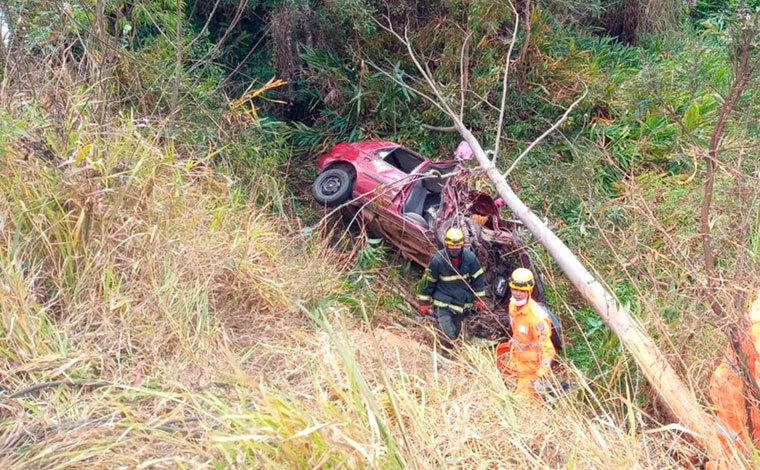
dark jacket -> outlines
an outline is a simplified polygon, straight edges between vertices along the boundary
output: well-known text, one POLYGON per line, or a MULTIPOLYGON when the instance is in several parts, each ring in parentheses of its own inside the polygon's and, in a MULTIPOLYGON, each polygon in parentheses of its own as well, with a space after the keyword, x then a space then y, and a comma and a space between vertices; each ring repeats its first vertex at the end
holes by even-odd
POLYGON ((466 304, 485 297, 485 279, 484 272, 475 254, 471 250, 464 248, 462 252, 459 267, 455 267, 444 249, 438 251, 432 255, 421 281, 420 291, 417 297, 421 304, 432 304, 438 307, 446 307, 457 313, 462 313, 466 304))

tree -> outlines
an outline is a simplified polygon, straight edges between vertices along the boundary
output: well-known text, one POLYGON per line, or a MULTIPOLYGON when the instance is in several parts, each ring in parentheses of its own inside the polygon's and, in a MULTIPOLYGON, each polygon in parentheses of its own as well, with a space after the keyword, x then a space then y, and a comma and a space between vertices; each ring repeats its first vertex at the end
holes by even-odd
MULTIPOLYGON (((719 153, 727 121, 741 99, 744 92, 755 80, 755 76, 760 66, 760 57, 757 53, 757 42, 760 31, 760 7, 751 8, 744 4, 737 9, 730 39, 730 54, 733 78, 721 105, 717 121, 710 136, 708 150, 705 156, 705 172, 704 191, 700 214, 700 232, 703 244, 703 259, 711 308, 717 316, 724 319, 730 316, 723 305, 718 299, 719 280, 715 272, 715 256, 713 252, 710 220, 711 216, 711 207, 714 193, 715 169, 720 162, 719 153)), ((727 326, 726 334, 737 359, 743 380, 749 391, 746 401, 747 406, 757 407, 760 402, 760 390, 754 380, 744 352, 741 346, 742 342, 741 321, 731 321, 727 326)), ((753 436, 752 420, 748 418, 747 426, 753 436)))
MULTIPOLYGON (((757 53, 757 42, 760 31, 760 7, 750 8, 745 5, 737 9, 732 33, 729 39, 733 78, 724 97, 715 126, 710 136, 708 150, 704 157, 705 165, 704 193, 700 213, 700 232, 703 243, 703 257, 708 289, 710 293, 711 308, 720 317, 728 316, 717 299, 716 291, 718 281, 715 271, 715 256, 713 252, 710 220, 713 197, 716 165, 720 163, 720 147, 728 119, 741 99, 744 92, 753 81, 760 65, 760 57, 757 53)), ((736 336, 730 332, 729 336, 736 336)))

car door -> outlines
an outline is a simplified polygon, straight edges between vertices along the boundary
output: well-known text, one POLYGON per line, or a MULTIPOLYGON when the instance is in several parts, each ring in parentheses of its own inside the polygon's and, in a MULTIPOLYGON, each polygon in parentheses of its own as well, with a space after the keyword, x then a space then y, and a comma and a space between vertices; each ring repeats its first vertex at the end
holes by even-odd
POLYGON ((385 239, 399 250, 403 256, 425 267, 430 256, 436 249, 435 240, 433 231, 404 216, 401 210, 416 180, 414 174, 408 175, 405 183, 389 205, 371 209, 365 218, 371 221, 373 230, 381 234, 385 239))
POLYGON ((403 188, 404 184, 408 179, 408 175, 399 169, 383 161, 380 152, 386 151, 391 152, 395 147, 388 147, 390 148, 371 151, 362 151, 361 156, 361 165, 358 166, 357 185, 356 191, 360 194, 367 193, 373 189, 376 190, 375 194, 368 194, 368 197, 373 197, 385 205, 389 205, 393 199, 403 188))

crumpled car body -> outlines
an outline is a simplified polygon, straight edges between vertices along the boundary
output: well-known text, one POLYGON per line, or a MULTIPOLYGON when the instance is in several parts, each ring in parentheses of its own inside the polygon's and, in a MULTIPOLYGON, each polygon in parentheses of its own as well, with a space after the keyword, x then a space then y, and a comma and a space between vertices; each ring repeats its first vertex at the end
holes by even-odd
POLYGON ((318 159, 316 167, 318 174, 335 165, 351 165, 353 182, 352 195, 352 209, 360 211, 364 223, 375 233, 381 236, 397 248, 403 256, 425 266, 436 247, 434 228, 437 222, 437 212, 441 204, 443 179, 433 175, 445 175, 462 168, 457 161, 433 162, 397 144, 389 142, 364 142, 353 144, 339 144, 318 159))
POLYGON ((472 190, 468 187, 474 171, 465 167, 457 160, 432 161, 396 143, 384 141, 367 142, 338 144, 318 158, 316 165, 317 175, 313 188, 316 200, 332 206, 343 206, 343 210, 354 220, 361 220, 371 234, 381 237, 397 248, 403 256, 425 267, 431 255, 440 248, 447 229, 455 225, 464 231, 466 245, 475 252, 485 271, 490 310, 500 317, 499 324, 503 324, 504 308, 509 298, 507 280, 513 269, 525 266, 533 271, 537 281, 534 297, 538 302, 544 302, 544 290, 541 278, 525 246, 520 240, 515 230, 520 223, 502 219, 493 198, 488 193, 472 190), (342 184, 343 197, 332 200, 320 196, 329 188, 326 176, 336 175, 346 181, 344 173, 348 175, 349 185, 342 184))

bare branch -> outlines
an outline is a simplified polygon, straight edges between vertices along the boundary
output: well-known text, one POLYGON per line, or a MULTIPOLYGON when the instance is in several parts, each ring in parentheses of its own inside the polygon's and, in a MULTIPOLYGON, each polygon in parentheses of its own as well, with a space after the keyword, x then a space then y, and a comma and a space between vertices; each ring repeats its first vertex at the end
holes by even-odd
MULTIPOLYGON (((220 89, 229 82, 257 49, 259 45, 263 42, 270 33, 270 28, 268 25, 263 31, 261 37, 250 49, 246 55, 236 66, 231 72, 227 73, 227 75, 217 87, 217 89, 220 89)), ((253 77, 243 73, 240 74, 249 80, 254 80, 253 77)))
POLYGON ((227 28, 221 37, 207 53, 203 58, 198 61, 187 70, 188 75, 203 64, 219 50, 228 36, 237 25, 241 19, 244 11, 247 4, 247 0, 241 0, 237 8, 235 15, 227 28))
POLYGON ((495 164, 498 154, 500 145, 501 135, 506 104, 507 87, 510 65, 511 56, 516 39, 519 23, 519 16, 511 0, 509 4, 515 16, 515 23, 513 28, 513 32, 509 48, 506 56, 504 68, 504 75, 502 83, 502 96, 497 127, 497 134, 495 139, 494 150, 492 161, 495 164))
POLYGON ((463 120, 463 116, 465 103, 465 94, 468 87, 469 77, 468 78, 469 68, 469 60, 465 61, 468 56, 468 42, 473 33, 468 33, 463 42, 460 55, 460 111, 459 116, 460 120, 463 120))
POLYGON ((430 131, 443 132, 447 133, 452 132, 457 132, 458 130, 456 126, 434 126, 422 123, 421 126, 422 129, 430 131))
POLYGON ((193 45, 205 34, 212 19, 215 13, 220 2, 220 0, 216 0, 212 9, 204 25, 201 30, 186 46, 188 49, 193 45))
POLYGON ((428 95, 417 89, 407 84, 400 80, 396 77, 378 66, 370 60, 365 60, 369 65, 374 68, 381 74, 385 76, 391 80, 395 83, 409 90, 425 99, 445 114, 448 114, 446 110, 434 99, 428 95))
POLYGON ((482 96, 473 90, 468 90, 468 93, 473 95, 474 96, 482 103, 493 110, 498 112, 500 108, 490 102, 483 96, 482 96))
POLYGON ((431 74, 427 70, 419 61, 408 38, 408 32, 406 30, 403 38, 391 27, 389 19, 389 24, 385 25, 377 21, 376 22, 380 27, 393 35, 400 43, 406 47, 410 57, 418 70, 421 74, 439 101, 436 106, 454 119, 458 127, 462 127, 462 122, 453 111, 449 105, 447 100, 443 97, 431 74))
POLYGON ((434 100, 430 97, 416 90, 410 86, 402 82, 387 72, 378 68, 381 73, 390 78, 395 82, 421 95, 445 114, 452 116, 458 128, 463 126, 461 121, 453 111, 449 105, 447 100, 443 97, 429 70, 420 63, 408 37, 408 31, 405 31, 404 38, 396 32, 392 27, 390 23, 390 19, 388 19, 388 26, 375 19, 376 24, 386 31, 393 35, 400 43, 406 47, 410 58, 433 92, 438 101, 434 100))
POLYGON ((153 15, 150 8, 143 8, 143 12, 146 14, 152 25, 167 42, 167 43, 173 47, 176 47, 174 43, 164 31, 159 24, 159 23, 153 15))
POLYGON ((567 108, 565 112, 558 121, 557 121, 540 136, 531 143, 515 160, 509 168, 503 175, 506 178, 514 169, 519 162, 524 157, 537 145, 546 137, 559 127, 566 119, 572 111, 588 94, 588 88, 584 82, 580 82, 584 85, 585 90, 581 97, 580 97, 567 108))

